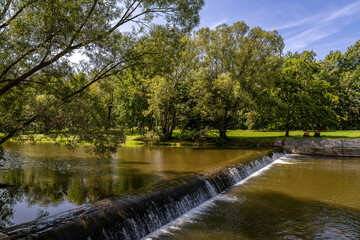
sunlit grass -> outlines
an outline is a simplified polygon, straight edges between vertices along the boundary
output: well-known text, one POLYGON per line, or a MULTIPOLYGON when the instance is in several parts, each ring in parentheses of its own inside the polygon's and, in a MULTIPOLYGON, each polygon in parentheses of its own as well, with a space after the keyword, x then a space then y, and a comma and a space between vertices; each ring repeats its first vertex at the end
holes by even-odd
MULTIPOLYGON (((246 142, 253 143, 265 143, 270 145, 277 139, 314 139, 314 132, 310 132, 310 137, 305 138, 303 137, 304 131, 290 131, 290 137, 285 137, 285 131, 266 131, 244 130, 228 130, 227 134, 230 143, 242 143, 246 142)), ((10 140, 13 141, 24 141, 49 142, 66 143, 66 137, 57 136, 53 133, 49 134, 49 135, 30 132, 28 134, 19 136, 10 140)), ((316 137, 316 139, 360 139, 360 130, 345 130, 341 131, 321 131, 321 137, 316 137)), ((165 142, 160 142, 157 144, 164 144, 166 143, 170 145, 177 143, 186 145, 192 143, 189 136, 184 135, 181 130, 174 130, 173 135, 173 140, 165 142)), ((146 143, 141 139, 142 135, 140 135, 138 130, 133 130, 129 129, 125 131, 127 136, 126 139, 126 145, 141 145, 146 143)), ((217 130, 211 130, 208 135, 208 140, 202 143, 216 143, 219 138, 219 134, 217 130)), ((0 133, 0 137, 5 134, 0 133)))
MULTIPOLYGON (((290 137, 285 137, 285 131, 271 131, 267 132, 263 131, 247 130, 227 130, 227 136, 231 139, 271 139, 275 138, 275 139, 279 138, 286 139, 294 139, 303 138, 304 131, 290 131, 290 137)), ((320 138, 324 139, 332 138, 343 139, 348 139, 346 138, 355 139, 360 139, 360 130, 343 130, 341 131, 324 131, 320 132, 320 137, 320 138)), ((218 136, 218 131, 212 130, 210 135, 218 136)), ((314 132, 310 132, 310 139, 315 138, 319 138, 319 137, 314 137, 314 132)))

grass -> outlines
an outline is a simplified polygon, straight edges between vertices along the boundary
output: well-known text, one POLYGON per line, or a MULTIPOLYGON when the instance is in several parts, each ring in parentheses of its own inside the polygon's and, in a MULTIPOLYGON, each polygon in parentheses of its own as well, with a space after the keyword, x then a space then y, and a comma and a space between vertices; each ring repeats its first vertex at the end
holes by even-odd
MULTIPOLYGON (((290 131, 290 137, 285 137, 285 131, 275 131, 267 132, 248 130, 229 130, 227 134, 229 138, 242 139, 280 139, 278 138, 285 139, 296 139, 303 138, 304 131, 290 131)), ((314 133, 310 133, 310 137, 307 137, 307 139, 319 139, 317 138, 324 139, 360 139, 360 130, 345 130, 341 131, 324 131, 320 132, 321 136, 319 137, 313 137, 314 133)))
MULTIPOLYGON (((219 139, 219 134, 217 130, 210 131, 206 141, 200 142, 201 143, 192 141, 187 136, 183 137, 180 130, 175 130, 173 134, 173 140, 155 143, 151 143, 149 144, 171 145, 175 146, 186 145, 218 145, 216 144, 238 146, 242 145, 249 146, 272 146, 276 139, 360 139, 360 130, 327 131, 321 131, 321 137, 313 137, 314 133, 310 133, 310 137, 304 138, 303 135, 304 131, 290 131, 290 137, 285 137, 285 131, 271 131, 267 132, 263 131, 245 130, 228 130, 227 135, 229 139, 226 141, 219 139)), ((127 129, 126 133, 127 137, 126 141, 126 145, 140 145, 147 144, 143 141, 141 141, 141 136, 137 130, 132 131, 127 129)), ((53 136, 42 134, 30 133, 30 138, 27 134, 19 138, 21 139, 25 139, 25 141, 30 141, 34 140, 37 142, 55 142, 53 136)), ((11 140, 14 141, 19 141, 18 137, 11 140)), ((57 139, 57 142, 62 142, 63 139, 57 139)))
MULTIPOLYGON (((313 137, 314 133, 310 133, 310 136, 305 138, 303 137, 304 131, 290 131, 290 137, 285 137, 285 131, 271 131, 267 132, 263 131, 247 130, 228 130, 227 135, 229 139, 226 141, 219 139, 219 134, 217 130, 213 130, 208 133, 207 141, 200 143, 203 144, 214 144, 229 145, 238 146, 242 145, 249 146, 272 146, 276 139, 360 139, 360 130, 328 131, 321 131, 321 137, 313 137)), ((173 140, 165 142, 159 144, 173 145, 176 143, 182 145, 193 145, 200 144, 193 142, 187 138, 182 136, 180 130, 175 130, 173 133, 173 140)), ((129 141, 132 144, 142 137, 135 130, 134 133, 127 136, 127 145, 129 141)))
POLYGON ((360 139, 360 131, 356 130, 342 131, 324 131, 320 132, 320 137, 314 137, 314 133, 311 132, 309 137, 303 137, 304 131, 290 131, 289 137, 285 137, 285 131, 275 131, 267 132, 247 130, 230 130, 227 135, 232 142, 242 142, 246 145, 247 141, 251 146, 251 144, 258 145, 272 145, 276 139, 360 139))

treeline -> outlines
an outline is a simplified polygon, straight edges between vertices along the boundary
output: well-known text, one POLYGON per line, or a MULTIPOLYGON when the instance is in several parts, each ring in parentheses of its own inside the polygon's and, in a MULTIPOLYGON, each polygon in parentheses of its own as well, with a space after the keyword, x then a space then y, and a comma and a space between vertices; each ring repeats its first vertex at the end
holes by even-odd
POLYGON ((321 128, 343 129, 359 127, 360 41, 349 47, 346 52, 332 51, 322 60, 317 60, 314 51, 308 51, 283 54, 283 38, 275 31, 266 31, 258 27, 250 28, 243 22, 237 22, 230 26, 223 24, 214 29, 204 28, 191 32, 191 28, 198 22, 198 11, 204 2, 193 0, 191 11, 178 1, 139 1, 137 7, 128 1, 123 2, 123 16, 103 3, 107 1, 94 1, 92 5, 87 1, 69 1, 67 6, 48 6, 46 2, 29 2, 29 4, 41 4, 36 8, 25 8, 27 15, 18 15, 12 20, 10 12, 6 19, 11 22, 1 32, 2 47, 0 69, 0 130, 3 134, 0 145, 17 134, 25 133, 31 130, 69 135, 69 144, 74 145, 79 142, 91 142, 96 152, 115 151, 118 144, 125 139, 122 129, 138 129, 141 135, 148 131, 163 139, 171 139, 174 129, 181 129, 183 133, 195 139, 203 137, 208 129, 218 129, 221 138, 226 139, 226 130, 231 129, 252 129, 285 130, 287 136, 290 129, 302 129, 307 130, 321 128), (165 16, 169 21, 168 25, 150 25, 155 10, 161 15, 165 10, 170 12, 165 16), (46 11, 61 11, 80 14, 77 19, 58 19, 46 11), (128 21, 141 25, 139 29, 124 33, 117 28, 128 21), (84 57, 80 63, 71 62, 68 57, 77 49, 81 49, 84 57), (20 25, 22 21, 33 20, 31 15, 36 13, 45 18, 31 22, 33 29, 20 25), (149 18, 137 18, 139 11, 149 18), (114 24, 116 18, 119 24, 114 24))
MULTIPOLYGON (((123 70, 92 85, 69 103, 56 106, 48 109, 33 126, 44 131, 75 128, 74 132, 83 128, 91 130, 91 136, 96 128, 106 131, 113 129, 138 129, 141 135, 148 131, 153 131, 163 139, 171 139, 174 129, 181 129, 186 135, 198 138, 207 133, 204 129, 218 129, 221 138, 227 138, 226 129, 252 129, 285 130, 287 134, 294 129, 313 130, 320 128, 343 129, 360 127, 359 114, 359 42, 350 47, 344 54, 338 51, 329 53, 324 60, 317 60, 315 52, 309 51, 282 54, 283 40, 276 31, 265 31, 257 27, 251 29, 243 22, 237 22, 231 26, 221 25, 214 29, 204 28, 190 34, 169 26, 153 26, 152 31, 147 35, 135 40, 133 50, 146 53, 134 63, 124 65, 123 70)), ((73 90, 63 90, 64 79, 57 79, 51 87, 52 94, 36 95, 36 105, 47 105, 49 97, 60 91, 64 92, 73 90)), ((89 82, 90 76, 82 72, 68 80, 69 88, 77 88, 89 82)))

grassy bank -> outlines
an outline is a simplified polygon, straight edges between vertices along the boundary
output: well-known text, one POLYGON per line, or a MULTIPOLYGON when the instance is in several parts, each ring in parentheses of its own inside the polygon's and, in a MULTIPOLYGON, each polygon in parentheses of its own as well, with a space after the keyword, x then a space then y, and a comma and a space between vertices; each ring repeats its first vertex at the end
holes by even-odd
MULTIPOLYGON (((151 144, 160 144, 173 145, 177 144, 194 145, 200 144, 211 145, 215 145, 244 146, 272 146, 276 139, 304 139, 303 135, 305 131, 290 131, 290 137, 285 137, 285 131, 269 131, 271 132, 248 130, 230 130, 227 132, 228 140, 223 140, 219 138, 219 134, 217 130, 213 130, 209 132, 206 141, 200 141, 196 142, 191 140, 186 137, 182 136, 180 131, 174 131, 173 136, 174 140, 162 142, 151 144)), ((314 133, 310 133, 310 136, 305 139, 360 139, 360 130, 345 130, 343 131, 322 131, 320 137, 313 137, 314 133)), ((145 142, 141 141, 142 137, 134 132, 132 135, 130 131, 127 135, 127 144, 145 144, 145 142)))
MULTIPOLYGON (((237 146, 272 146, 276 139, 304 139, 303 135, 304 131, 290 131, 290 137, 284 137, 285 131, 273 131, 267 132, 263 131, 243 130, 230 130, 227 132, 228 140, 223 140, 219 138, 218 131, 214 130, 210 131, 205 140, 201 141, 194 141, 188 136, 182 135, 180 130, 174 131, 172 140, 162 141, 145 141, 143 136, 136 131, 126 131, 126 145, 141 145, 145 144, 162 145, 171 145, 175 146, 188 145, 214 145, 237 146)), ((320 137, 313 137, 314 133, 310 133, 310 137, 305 138, 308 139, 360 139, 360 130, 348 130, 346 131, 322 131, 320 137)), ((26 135, 22 135, 10 140, 13 141, 27 141, 42 142, 65 143, 66 139, 53 134, 44 135, 44 134, 31 133, 26 135)))

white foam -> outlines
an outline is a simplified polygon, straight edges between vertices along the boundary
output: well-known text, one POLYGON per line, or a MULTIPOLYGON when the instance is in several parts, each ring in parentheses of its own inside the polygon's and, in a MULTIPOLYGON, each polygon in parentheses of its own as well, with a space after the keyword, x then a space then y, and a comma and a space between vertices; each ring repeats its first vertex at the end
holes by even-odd
POLYGON ((247 182, 249 180, 253 178, 261 175, 272 167, 276 162, 277 161, 283 158, 283 157, 280 158, 274 161, 268 165, 261 169, 255 172, 247 177, 241 181, 235 184, 234 186, 238 186, 243 184, 247 182))
POLYGON ((274 164, 296 164, 293 162, 286 161, 279 159, 275 161, 274 160, 274 164))

